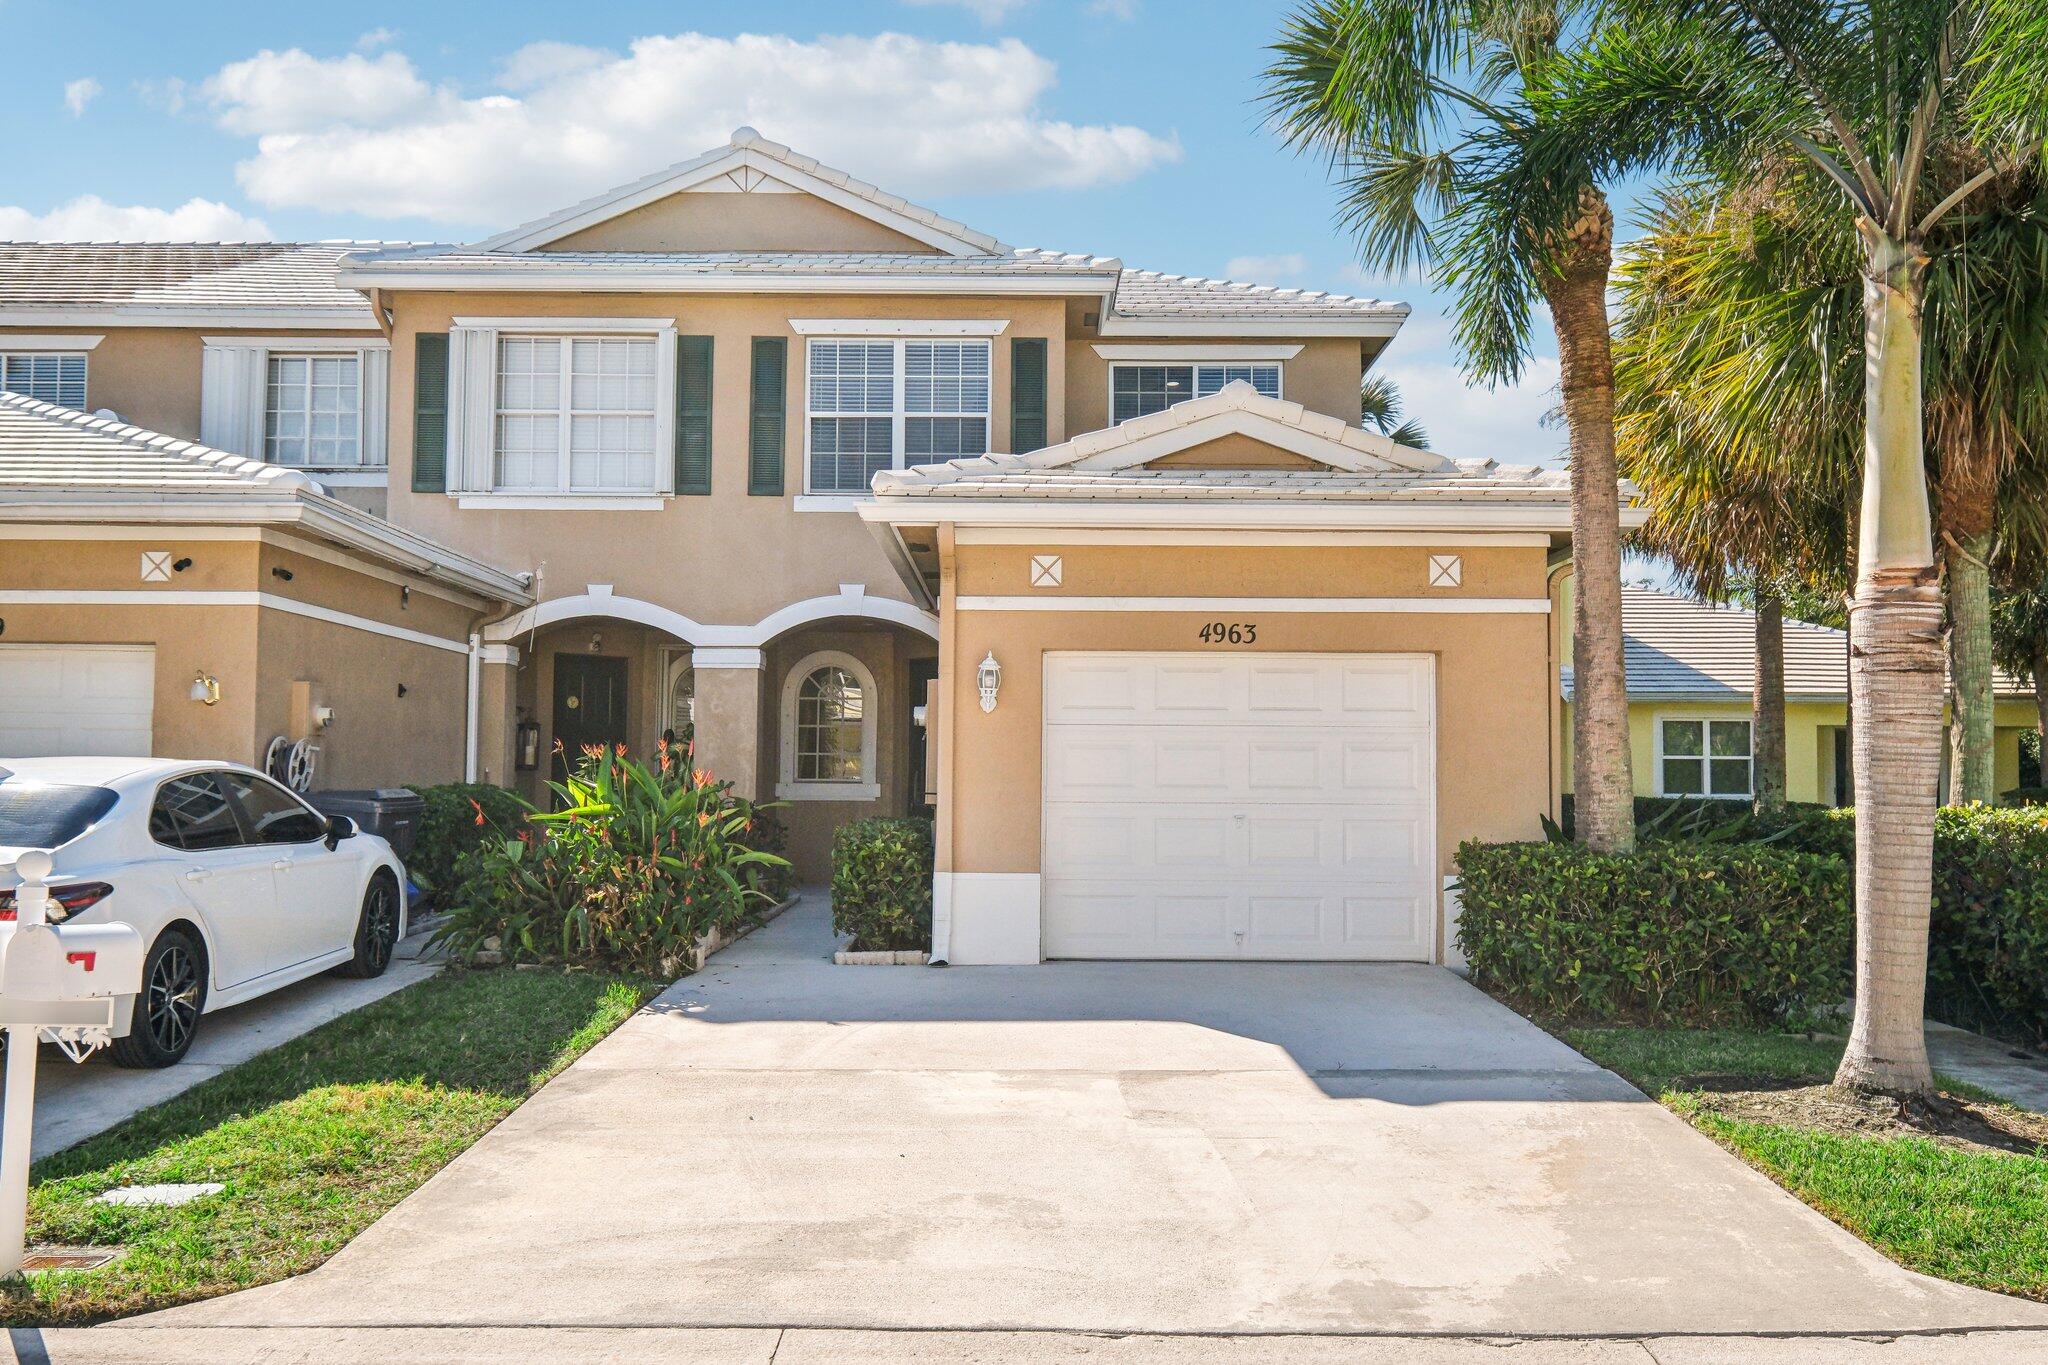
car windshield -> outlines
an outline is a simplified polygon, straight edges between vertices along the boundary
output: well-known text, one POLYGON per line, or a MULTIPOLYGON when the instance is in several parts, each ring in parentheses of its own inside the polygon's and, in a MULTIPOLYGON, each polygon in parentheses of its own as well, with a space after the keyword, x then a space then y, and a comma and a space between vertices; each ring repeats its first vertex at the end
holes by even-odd
POLYGON ((81 785, 48 785, 19 782, 0 783, 0 847, 54 849, 80 836, 112 809, 118 796, 111 788, 81 785))

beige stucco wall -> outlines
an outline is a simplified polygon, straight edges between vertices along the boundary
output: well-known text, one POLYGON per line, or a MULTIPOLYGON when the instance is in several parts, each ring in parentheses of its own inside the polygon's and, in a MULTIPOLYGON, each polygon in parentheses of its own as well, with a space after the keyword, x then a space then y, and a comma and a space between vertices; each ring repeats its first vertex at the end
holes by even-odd
POLYGON ((779 251, 870 252, 936 254, 935 247, 807 193, 685 193, 669 196, 571 234, 539 249, 550 251, 779 251))
MULTIPOLYGON (((155 647, 154 754, 257 763, 271 738, 304 727, 292 714, 292 683, 310 682, 312 705, 333 707, 336 723, 314 739, 323 748, 315 785, 329 787, 454 780, 462 774, 466 666, 465 654, 258 605, 146 601, 113 605, 45 604, 0 606, 0 639, 11 644, 62 643, 144 644, 155 647), (188 698, 193 677, 202 672, 219 680, 222 700, 210 708, 188 698)), ((404 601, 398 584, 371 567, 334 563, 297 543, 255 538, 213 539, 168 529, 163 536, 142 532, 131 540, 0 538, 0 582, 13 589, 84 592, 257 592, 402 627, 453 642, 464 640, 481 602, 450 600, 420 586, 404 601), (139 570, 143 550, 164 551, 192 563, 166 584, 142 583, 139 570)))
POLYGON ((1111 365, 1144 361, 1107 361, 1095 352, 1098 344, 1155 346, 1163 352, 1190 347, 1241 344, 1263 346, 1280 340, 1303 347, 1295 357, 1282 363, 1282 397, 1355 426, 1360 422, 1359 389, 1364 367, 1364 350, 1359 338, 1314 338, 1301 340, 1261 337, 1248 343, 1231 336, 1104 339, 1076 334, 1065 345, 1066 417, 1068 430, 1077 434, 1109 425, 1111 365))
MULTIPOLYGON (((946 807, 942 871, 1039 872, 1043 656, 1052 651, 1205 651, 1197 632, 1216 612, 1072 611, 957 611, 953 594, 1021 595, 1031 546, 958 546, 946 599, 945 703, 950 734, 940 788, 946 807), (975 665, 992 650, 1004 666, 1001 700, 993 713, 979 709, 975 665)), ((1244 652, 1414 652, 1434 657, 1437 683, 1438 863, 1449 872, 1460 840, 1538 838, 1539 816, 1550 807, 1545 615, 1538 613, 1232 612, 1259 625, 1256 645, 1229 647, 1244 652)), ((1146 595, 1420 596, 1425 593, 1427 549, 1411 547, 1264 547, 1063 545, 1064 593, 1146 595)), ((1466 548, 1465 588, 1445 596, 1542 598, 1543 548, 1466 548)))

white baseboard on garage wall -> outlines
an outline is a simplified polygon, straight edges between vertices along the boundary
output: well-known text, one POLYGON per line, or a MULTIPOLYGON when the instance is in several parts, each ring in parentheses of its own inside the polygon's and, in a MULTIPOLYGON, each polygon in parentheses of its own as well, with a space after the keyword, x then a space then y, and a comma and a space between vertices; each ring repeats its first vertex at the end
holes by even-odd
POLYGON ((939 873, 934 878, 934 960, 959 965, 1029 965, 1041 962, 1041 878, 1039 874, 970 873, 939 873))

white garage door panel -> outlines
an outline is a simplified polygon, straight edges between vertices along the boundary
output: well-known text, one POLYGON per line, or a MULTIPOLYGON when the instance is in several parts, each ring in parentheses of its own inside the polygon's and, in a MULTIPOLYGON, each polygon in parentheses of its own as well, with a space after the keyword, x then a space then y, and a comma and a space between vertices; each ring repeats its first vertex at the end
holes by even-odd
POLYGON ((0 759, 71 755, 147 756, 153 750, 154 650, 149 646, 0 645, 0 759))
POLYGON ((1433 949, 1434 858, 1432 680, 1429 659, 1418 656, 1212 655, 1050 655, 1046 675, 1044 850, 1044 949, 1052 957, 1428 959, 1433 949))

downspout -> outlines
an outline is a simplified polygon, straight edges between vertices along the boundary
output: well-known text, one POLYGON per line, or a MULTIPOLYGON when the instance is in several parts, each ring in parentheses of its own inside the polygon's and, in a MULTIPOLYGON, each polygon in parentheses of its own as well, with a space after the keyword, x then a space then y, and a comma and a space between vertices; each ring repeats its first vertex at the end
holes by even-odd
POLYGON ((1560 636, 1563 621, 1569 618, 1557 609, 1560 580, 1571 573, 1574 561, 1568 556, 1548 566, 1545 578, 1545 587, 1548 622, 1546 633, 1546 681, 1549 722, 1546 737, 1546 758, 1549 777, 1548 812, 1552 820, 1561 820, 1561 789, 1563 774, 1560 742, 1563 724, 1560 636))
POLYGON ((956 546, 953 523, 940 522, 936 538, 940 571, 938 611, 940 618, 938 716, 927 720, 939 726, 936 748, 938 794, 934 832, 935 860, 931 966, 950 963, 951 915, 955 877, 952 843, 955 823, 952 807, 957 790, 954 772, 954 718, 959 684, 955 566, 956 546))
POLYGON ((465 784, 474 784, 478 781, 482 648, 482 640, 479 632, 473 630, 468 634, 464 778, 465 784))

